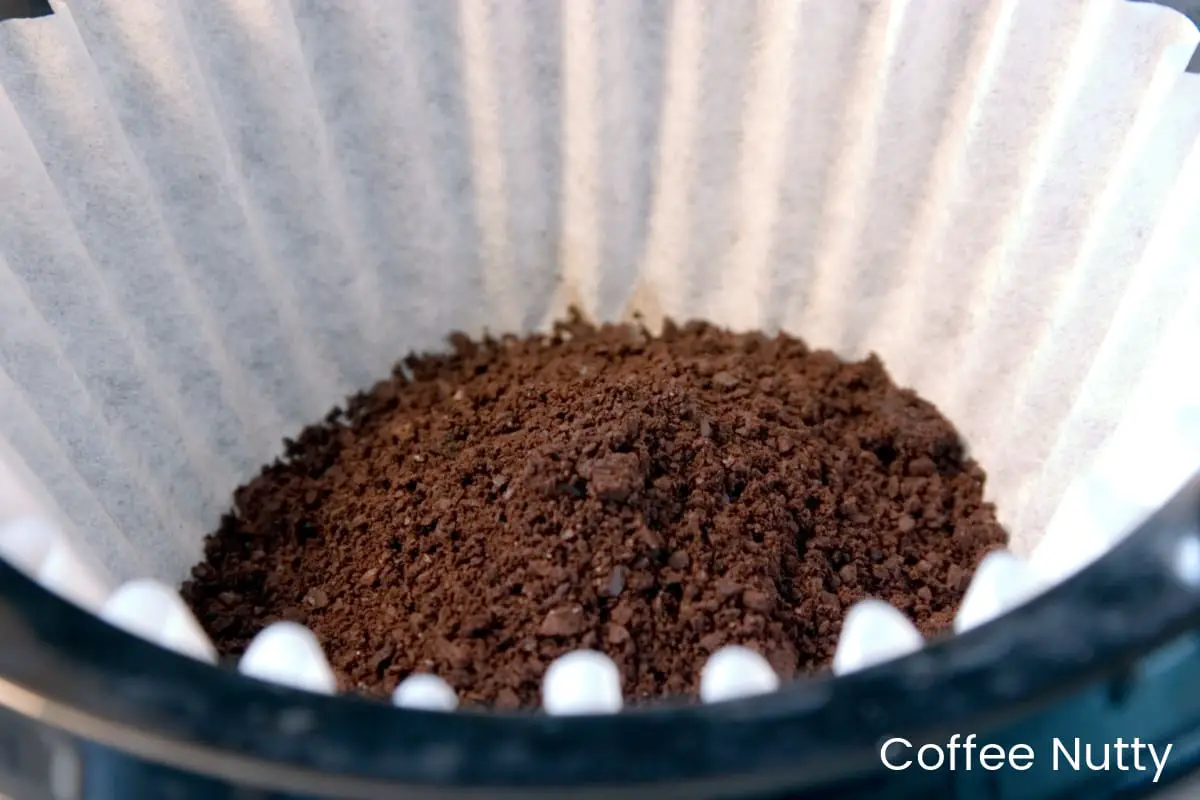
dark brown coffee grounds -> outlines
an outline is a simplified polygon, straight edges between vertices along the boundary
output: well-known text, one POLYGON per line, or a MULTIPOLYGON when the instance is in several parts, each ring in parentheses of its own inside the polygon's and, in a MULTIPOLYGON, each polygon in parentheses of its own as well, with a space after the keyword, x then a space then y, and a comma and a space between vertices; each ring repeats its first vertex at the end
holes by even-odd
POLYGON ((286 455, 235 494, 235 509, 206 542, 206 560, 183 587, 184 596, 224 654, 238 654, 263 625, 283 618, 307 623, 323 644, 343 689, 382 695, 412 671, 431 671, 450 682, 464 702, 507 707, 538 705, 540 680, 549 661, 574 648, 596 648, 612 656, 622 672, 627 703, 664 694, 694 693, 706 656, 724 644, 740 643, 761 651, 784 677, 820 669, 830 663, 847 606, 870 595, 900 607, 927 636, 946 628, 980 558, 1007 538, 981 495, 985 473, 965 456, 957 433, 932 405, 893 384, 875 357, 850 365, 787 336, 737 335, 696 322, 652 338, 639 328, 571 323, 548 335, 476 343, 455 335, 453 355, 410 357, 402 370, 286 444, 286 455))

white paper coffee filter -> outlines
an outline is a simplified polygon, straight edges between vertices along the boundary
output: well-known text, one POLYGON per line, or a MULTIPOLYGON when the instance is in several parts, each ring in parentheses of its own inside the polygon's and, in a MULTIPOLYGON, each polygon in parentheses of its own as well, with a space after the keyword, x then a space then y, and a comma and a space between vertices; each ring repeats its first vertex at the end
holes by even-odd
POLYGON ((941 406, 989 474, 988 492, 1022 557, 1055 525, 1067 543, 1084 534, 1082 523, 1125 529, 1079 498, 1118 497, 1132 518, 1165 498, 1200 459, 1198 370, 1172 367, 1170 353, 1194 354, 1200 309, 1200 77, 1182 73, 1199 36, 1182 16, 1161 7, 1110 0, 803 0, 634 2, 287 0, 58 0, 54 17, 0 24, 0 523, 44 515, 58 524, 103 581, 183 579, 237 486, 281 452, 280 441, 379 378, 407 351, 441 349, 447 332, 522 331, 546 325, 575 303, 596 319, 702 317, 737 328, 785 329, 851 359, 878 351, 894 378, 941 406))

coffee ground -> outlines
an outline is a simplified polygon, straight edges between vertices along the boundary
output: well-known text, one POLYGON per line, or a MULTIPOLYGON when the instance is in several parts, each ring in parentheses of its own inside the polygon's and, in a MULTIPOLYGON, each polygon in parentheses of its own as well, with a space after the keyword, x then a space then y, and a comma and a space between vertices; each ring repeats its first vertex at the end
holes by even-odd
POLYGON ((958 434, 931 404, 894 385, 875 356, 849 364, 786 335, 735 334, 701 323, 667 327, 657 338, 634 326, 593 327, 574 320, 546 335, 475 342, 454 335, 452 355, 409 357, 395 374, 286 443, 286 455, 235 493, 235 509, 206 541, 206 561, 196 566, 182 593, 223 654, 238 655, 262 626, 283 619, 306 623, 322 643, 343 690, 384 695, 412 671, 431 671, 451 683, 465 704, 535 707, 544 670, 555 657, 578 647, 602 650, 619 665, 627 702, 695 692, 706 657, 724 644, 742 644, 762 652, 783 678, 819 670, 831 662, 846 608, 864 597, 882 598, 906 613, 926 636, 946 629, 980 558, 1007 540, 982 494, 985 473, 964 455, 958 434))

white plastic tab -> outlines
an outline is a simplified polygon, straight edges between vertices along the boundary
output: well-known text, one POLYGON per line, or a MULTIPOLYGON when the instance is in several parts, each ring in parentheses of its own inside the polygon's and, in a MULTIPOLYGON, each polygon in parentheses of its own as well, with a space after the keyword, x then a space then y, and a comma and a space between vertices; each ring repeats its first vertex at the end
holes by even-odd
POLYGON ((443 680, 435 675, 427 673, 416 673, 405 678, 396 688, 392 696, 392 702, 397 707, 435 711, 454 711, 458 704, 458 698, 452 687, 443 680))
POLYGON ((711 655, 701 672, 700 695, 702 702, 711 703, 773 692, 779 688, 779 678, 765 658, 753 650, 740 646, 726 646, 711 655))
POLYGON ((217 655, 215 648, 189 609, 175 590, 168 586, 152 579, 137 579, 120 586, 105 603, 100 613, 101 618, 114 625, 163 647, 205 662, 215 663, 217 655))
POLYGON ((960 606, 954 622, 955 631, 961 633, 981 625, 1004 614, 1037 594, 1042 586, 1028 565, 1008 551, 995 551, 987 555, 980 563, 960 606))
POLYGON ((248 676, 318 693, 333 694, 336 688, 336 679, 314 634, 306 627, 297 623, 284 621, 271 624, 262 630, 251 642, 238 665, 239 671, 248 676))
POLYGON ((31 577, 36 577, 49 554, 53 544, 61 539, 61 535, 55 527, 43 519, 34 517, 22 517, 0 526, 0 556, 31 577))
POLYGON ((543 678, 542 691, 543 707, 547 713, 555 715, 616 713, 623 705, 619 671, 614 663, 604 654, 589 650, 577 650, 563 655, 550 664, 543 678))
POLYGON ((923 644, 923 638, 908 619, 898 610, 889 604, 875 599, 867 599, 855 604, 847 613, 833 661, 832 668, 835 674, 845 674, 870 667, 919 650, 923 644))

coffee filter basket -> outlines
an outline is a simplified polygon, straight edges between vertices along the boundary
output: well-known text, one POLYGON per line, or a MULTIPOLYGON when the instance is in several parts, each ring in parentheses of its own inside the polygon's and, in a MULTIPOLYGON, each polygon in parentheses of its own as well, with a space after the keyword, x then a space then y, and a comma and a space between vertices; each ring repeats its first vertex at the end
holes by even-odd
MULTIPOLYGON (((406 351, 443 350, 447 333, 520 332, 547 326, 574 305, 594 320, 703 318, 738 329, 785 330, 849 359, 879 353, 893 378, 941 407, 988 473, 987 494, 1011 535, 1015 567, 1040 591, 1065 579, 1121 541, 1200 468, 1200 116, 1200 77, 1183 72, 1199 37, 1193 25, 1167 8, 1109 0, 863 0, 859 2, 343 2, 256 0, 109 2, 57 2, 54 17, 0 23, 0 525, 5 555, 43 585, 99 613, 121 583, 146 577, 177 586, 239 485, 281 452, 280 442, 383 376, 406 351)), ((179 673, 295 703, 295 697, 169 657, 179 673)), ((360 701, 320 700, 328 714, 364 714, 360 701)), ((480 738, 505 717, 470 717, 480 738)))

